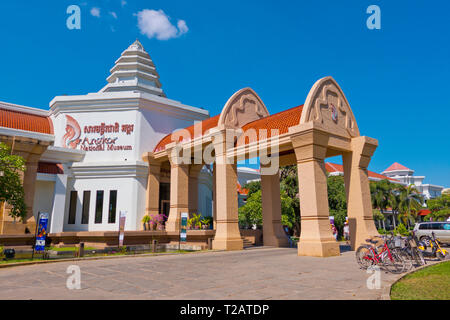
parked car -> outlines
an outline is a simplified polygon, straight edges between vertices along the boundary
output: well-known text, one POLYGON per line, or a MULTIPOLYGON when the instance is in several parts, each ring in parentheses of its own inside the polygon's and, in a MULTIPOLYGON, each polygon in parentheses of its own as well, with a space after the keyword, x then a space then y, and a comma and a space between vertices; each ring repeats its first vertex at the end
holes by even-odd
POLYGON ((416 223, 414 228, 414 232, 418 239, 422 242, 427 237, 431 237, 433 231, 436 238, 442 242, 448 245, 450 244, 450 221, 444 222, 428 222, 416 223))

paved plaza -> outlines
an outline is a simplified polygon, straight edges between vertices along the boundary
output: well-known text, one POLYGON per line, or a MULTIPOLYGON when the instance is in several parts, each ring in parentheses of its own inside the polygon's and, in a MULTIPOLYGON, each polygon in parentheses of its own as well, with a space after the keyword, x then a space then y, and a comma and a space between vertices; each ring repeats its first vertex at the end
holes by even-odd
POLYGON ((232 252, 214 252, 138 257, 126 257, 110 259, 43 264, 0 269, 0 299, 187 299, 191 300, 206 299, 321 299, 385 299, 389 286, 401 276, 381 272, 381 289, 367 289, 367 279, 372 275, 358 268, 353 251, 343 252, 340 256, 326 258, 298 257, 296 249, 282 248, 253 248, 242 251, 232 252), (79 266, 81 271, 81 290, 67 290, 66 281, 69 276, 66 272, 68 267, 75 264, 79 266))

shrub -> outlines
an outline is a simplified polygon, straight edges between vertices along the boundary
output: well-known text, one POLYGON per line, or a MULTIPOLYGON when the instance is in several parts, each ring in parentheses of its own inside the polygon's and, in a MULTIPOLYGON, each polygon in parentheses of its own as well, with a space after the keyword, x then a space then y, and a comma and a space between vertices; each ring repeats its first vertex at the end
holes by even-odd
POLYGON ((386 230, 384 229, 378 229, 378 233, 383 235, 386 234, 386 230))
POLYGON ((408 236, 410 233, 407 228, 406 228, 404 224, 400 223, 394 230, 394 235, 399 234, 403 236, 408 236))

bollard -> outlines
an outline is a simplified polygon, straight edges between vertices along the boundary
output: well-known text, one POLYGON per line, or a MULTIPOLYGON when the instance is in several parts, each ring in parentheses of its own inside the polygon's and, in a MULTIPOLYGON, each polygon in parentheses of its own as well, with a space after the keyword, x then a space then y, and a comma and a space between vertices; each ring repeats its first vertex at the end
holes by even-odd
POLYGON ((85 245, 82 241, 79 245, 79 257, 84 257, 84 253, 85 245))
POLYGON ((208 238, 208 250, 212 250, 212 244, 213 238, 208 238))
POLYGON ((157 240, 152 240, 152 253, 155 253, 157 250, 157 240))

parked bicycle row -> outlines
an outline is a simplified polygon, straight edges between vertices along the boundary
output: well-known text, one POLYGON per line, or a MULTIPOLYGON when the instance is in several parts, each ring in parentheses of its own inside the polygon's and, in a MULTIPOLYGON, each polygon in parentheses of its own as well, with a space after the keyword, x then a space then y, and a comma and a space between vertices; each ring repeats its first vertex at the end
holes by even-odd
POLYGON ((426 258, 436 258, 440 260, 446 259, 448 255, 448 251, 441 246, 441 241, 437 239, 433 231, 430 237, 422 237, 420 242, 415 234, 407 237, 395 236, 393 234, 366 239, 367 244, 361 245, 356 252, 356 259, 361 268, 367 269, 368 267, 378 266, 392 273, 402 273, 410 270, 414 267, 418 267, 426 264, 426 258))

